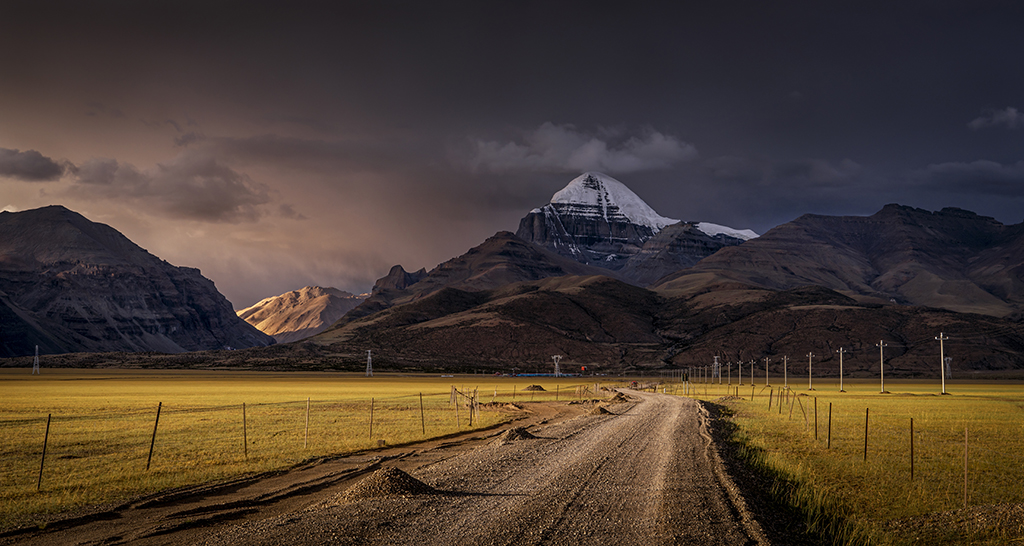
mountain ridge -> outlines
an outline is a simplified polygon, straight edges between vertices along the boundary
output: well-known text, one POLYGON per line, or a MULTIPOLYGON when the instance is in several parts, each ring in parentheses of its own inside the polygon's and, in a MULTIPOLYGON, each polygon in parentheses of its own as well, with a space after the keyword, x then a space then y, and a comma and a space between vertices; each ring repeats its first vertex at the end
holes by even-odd
POLYGON ((740 246, 730 247, 660 281, 654 288, 690 290, 719 282, 735 282, 755 287, 782 290, 809 284, 823 286, 865 301, 902 303, 1001 316, 1007 316, 1024 308, 1024 224, 1006 226, 993 219, 957 208, 946 208, 935 212, 890 203, 872 216, 830 216, 806 214, 740 246))
POLYGON ((265 299, 245 309, 237 311, 238 316, 264 333, 271 336, 279 343, 298 341, 315 335, 330 327, 346 313, 357 306, 366 296, 359 296, 331 287, 309 286, 265 299))
POLYGON ((0 213, 0 314, 5 333, 0 348, 0 356, 31 355, 36 344, 45 353, 116 350, 174 352, 269 345, 274 341, 237 317, 228 301, 198 269, 174 266, 147 252, 110 226, 93 222, 60 205, 26 211, 0 213))

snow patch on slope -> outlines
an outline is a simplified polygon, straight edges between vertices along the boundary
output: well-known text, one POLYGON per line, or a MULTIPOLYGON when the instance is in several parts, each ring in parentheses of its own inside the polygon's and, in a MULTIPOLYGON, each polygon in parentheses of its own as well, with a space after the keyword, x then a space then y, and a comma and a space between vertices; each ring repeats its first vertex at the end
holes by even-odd
MULTIPOLYGON (((677 220, 661 216, 621 182, 605 174, 594 172, 587 172, 574 179, 564 188, 553 195, 550 202, 556 204, 582 206, 584 210, 591 210, 595 208, 600 211, 600 216, 607 220, 611 217, 623 217, 633 223, 649 227, 656 233, 665 227, 680 222, 677 220)), ((591 211, 590 215, 597 215, 591 211)))
POLYGON ((698 222, 695 227, 699 230, 712 237, 719 234, 723 234, 732 237, 744 240, 748 240, 759 237, 757 233, 751 230, 739 230, 725 226, 706 222, 698 222))

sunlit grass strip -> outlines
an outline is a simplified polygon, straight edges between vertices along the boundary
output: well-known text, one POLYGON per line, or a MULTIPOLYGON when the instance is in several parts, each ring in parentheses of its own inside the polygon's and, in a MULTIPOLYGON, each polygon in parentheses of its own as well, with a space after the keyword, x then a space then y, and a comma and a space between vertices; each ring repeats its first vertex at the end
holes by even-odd
MULTIPOLYGON (((451 386, 468 393, 476 391, 480 402, 522 402, 577 398, 594 385, 575 378, 496 378, 488 376, 416 377, 379 374, 372 378, 338 373, 254 373, 248 372, 53 370, 33 377, 25 370, 0 370, 0 438, 0 528, 29 524, 47 514, 83 506, 122 501, 141 494, 293 466, 309 460, 376 448, 380 440, 391 446, 469 430, 467 407, 456 411, 450 404, 451 386), (53 415, 40 493, 36 491, 47 414, 53 415), (162 407, 150 471, 145 470, 158 402, 162 407), (246 404, 247 445, 243 445, 242 402, 246 404), (544 386, 543 392, 521 391, 531 383, 544 386), (369 419, 371 398, 374 406, 372 436, 369 419), (309 401, 309 428, 306 434, 307 397, 309 401), (420 393, 423 397, 423 415, 420 411, 420 393)), ((486 406, 473 421, 473 429, 485 428, 511 419, 508 413, 486 406)))
MULTIPOLYGON (((969 506, 1024 502, 1024 390, 1019 383, 997 384, 963 383, 947 385, 953 396, 937 396, 933 384, 916 381, 895 381, 885 384, 890 394, 879 394, 877 384, 846 381, 847 393, 838 393, 838 386, 822 381, 815 391, 793 388, 805 408, 813 408, 813 396, 818 398, 818 441, 814 437, 812 412, 806 426, 798 405, 790 419, 790 397, 779 413, 777 384, 772 412, 767 410, 769 392, 756 385, 757 396, 750 402, 750 383, 739 389, 740 398, 723 401, 734 413, 733 420, 739 427, 736 439, 744 445, 749 458, 780 476, 777 486, 789 502, 802 508, 813 526, 824 527, 848 543, 900 544, 897 532, 883 526, 886 522, 964 507, 964 428, 968 430, 968 472, 967 489, 969 506), (833 404, 831 449, 825 448, 828 405, 833 404), (914 418, 914 479, 910 478, 910 418, 914 418), (865 409, 870 408, 867 461, 864 457, 865 409)), ((701 398, 720 399, 729 387, 712 384, 704 397, 703 385, 696 389, 701 398)), ((999 529, 990 529, 993 543, 999 543, 999 529)))

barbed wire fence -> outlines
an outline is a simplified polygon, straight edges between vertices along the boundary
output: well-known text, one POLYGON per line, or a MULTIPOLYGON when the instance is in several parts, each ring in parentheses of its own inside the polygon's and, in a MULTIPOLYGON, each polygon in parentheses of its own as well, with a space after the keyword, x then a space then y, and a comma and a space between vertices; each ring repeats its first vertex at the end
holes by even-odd
POLYGON ((1024 396, 986 396, 961 395, 965 410, 959 413, 930 406, 928 402, 949 399, 940 395, 883 395, 883 399, 874 402, 870 393, 843 395, 837 393, 803 392, 779 385, 751 385, 745 392, 737 385, 707 384, 710 389, 687 387, 685 379, 676 386, 677 394, 716 401, 737 400, 746 405, 745 411, 762 412, 775 422, 769 426, 779 431, 770 436, 766 449, 786 455, 808 447, 785 439, 789 435, 806 434, 815 455, 830 460, 827 464, 844 466, 850 474, 879 483, 893 492, 888 501, 905 502, 910 494, 941 504, 946 509, 965 508, 976 505, 1024 502, 1024 489, 1005 487, 1009 483, 1024 483, 1024 424, 1018 411, 1024 407, 1024 396))
POLYGON ((129 477, 174 473, 225 476, 243 470, 286 466, 310 459, 334 456, 468 430, 501 421, 498 412, 512 409, 503 404, 531 401, 580 399, 598 393, 598 385, 558 385, 554 391, 525 391, 516 387, 492 390, 490 403, 482 403, 480 389, 451 386, 449 393, 418 393, 387 397, 347 398, 338 400, 310 398, 284 401, 205 405, 159 402, 147 407, 114 407, 77 413, 56 411, 46 415, 0 417, 0 435, 7 440, 0 447, 0 499, 36 491, 96 487, 129 477), (490 419, 480 419, 485 409, 494 413, 490 419))

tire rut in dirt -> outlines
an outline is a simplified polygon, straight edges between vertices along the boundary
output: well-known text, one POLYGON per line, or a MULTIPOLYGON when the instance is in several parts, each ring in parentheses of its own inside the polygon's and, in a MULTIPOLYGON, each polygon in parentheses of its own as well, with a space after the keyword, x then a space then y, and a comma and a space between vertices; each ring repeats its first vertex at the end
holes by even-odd
POLYGON ((283 540, 293 544, 333 543, 338 544, 558 544, 576 542, 622 546, 669 544, 756 544, 745 529, 713 467, 702 431, 703 426, 694 401, 670 396, 640 394, 640 403, 619 405, 617 415, 585 416, 530 432, 537 438, 502 443, 498 441, 450 459, 411 470, 410 474, 434 488, 434 494, 389 498, 375 498, 247 524, 210 538, 209 544, 275 544, 283 540))

